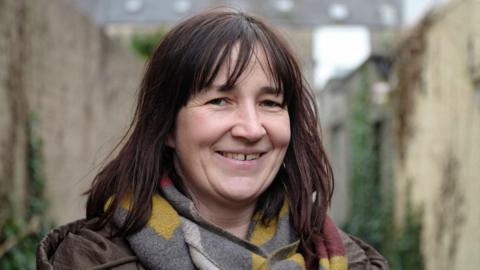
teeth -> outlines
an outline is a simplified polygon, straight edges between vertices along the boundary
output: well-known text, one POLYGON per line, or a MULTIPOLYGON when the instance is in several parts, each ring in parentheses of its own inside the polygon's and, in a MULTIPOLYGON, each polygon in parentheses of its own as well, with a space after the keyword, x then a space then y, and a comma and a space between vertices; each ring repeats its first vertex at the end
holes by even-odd
POLYGON ((222 155, 228 158, 242 161, 246 161, 258 159, 260 156, 260 154, 250 154, 234 153, 230 153, 222 152, 222 155))

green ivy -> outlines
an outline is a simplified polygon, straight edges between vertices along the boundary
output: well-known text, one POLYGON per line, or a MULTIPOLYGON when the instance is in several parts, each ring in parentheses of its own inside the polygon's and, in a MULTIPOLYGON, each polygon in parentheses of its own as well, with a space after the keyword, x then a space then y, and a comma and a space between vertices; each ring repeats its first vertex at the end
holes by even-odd
POLYGON ((354 96, 352 104, 351 127, 351 162, 352 166, 351 187, 351 216, 343 228, 348 232, 359 237, 377 249, 388 260, 392 270, 423 269, 423 259, 420 251, 421 219, 421 214, 415 213, 410 203, 407 204, 402 228, 397 228, 394 221, 393 210, 393 196, 392 183, 385 187, 379 177, 380 166, 379 155, 374 150, 375 136, 374 127, 370 119, 370 84, 367 66, 363 66, 360 70, 360 77, 358 89, 354 96))
MULTIPOLYGON (((390 250, 385 250, 391 253, 386 253, 392 261, 392 269, 406 270, 415 269, 424 269, 424 263, 420 247, 422 226, 421 219, 422 221, 422 213, 413 209, 411 202, 407 200, 403 222, 403 226, 400 230, 396 230, 393 236, 395 241, 391 244, 390 250)), ((408 189, 407 196, 410 192, 408 189)))
POLYGON ((44 166, 42 151, 42 141, 38 134, 38 129, 39 121, 35 114, 31 114, 28 119, 27 134, 28 143, 27 148, 27 171, 28 179, 27 183, 26 210, 24 216, 19 216, 18 213, 17 199, 10 197, 8 200, 7 216, 3 222, 0 238, 0 269, 8 270, 12 269, 35 269, 35 254, 37 244, 53 225, 46 217, 46 212, 48 207, 48 203, 44 196, 44 190, 46 181, 43 170, 44 166))
POLYGON ((367 76, 366 71, 362 70, 359 90, 353 102, 352 113, 351 145, 352 153, 352 201, 355 202, 352 206, 351 217, 346 229, 353 234, 361 237, 370 244, 377 246, 382 242, 382 236, 380 232, 381 209, 380 205, 381 201, 380 192, 376 192, 378 187, 378 182, 375 165, 377 162, 376 157, 373 152, 374 146, 374 135, 369 118, 368 107, 369 109, 369 90, 370 86, 367 76))
POLYGON ((153 52, 156 47, 162 39, 165 33, 165 29, 161 28, 156 31, 152 33, 136 33, 132 36, 131 45, 134 51, 141 57, 145 59, 149 58, 153 52))

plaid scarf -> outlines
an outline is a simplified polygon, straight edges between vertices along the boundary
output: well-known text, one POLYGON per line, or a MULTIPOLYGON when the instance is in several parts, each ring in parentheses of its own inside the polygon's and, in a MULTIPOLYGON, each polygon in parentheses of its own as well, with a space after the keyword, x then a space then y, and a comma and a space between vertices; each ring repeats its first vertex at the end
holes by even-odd
MULTIPOLYGON (((283 204, 277 220, 272 221, 265 227, 257 217, 253 218, 249 228, 247 240, 241 239, 209 223, 201 217, 191 201, 178 191, 169 178, 165 177, 161 182, 162 196, 158 195, 153 198, 152 214, 146 226, 139 231, 127 237, 130 246, 141 262, 146 268, 154 270, 193 269, 207 270, 232 269, 257 269, 280 270, 305 269, 304 257, 298 252, 299 241, 290 226, 287 202, 283 204)), ((321 270, 346 270, 348 266, 344 248, 338 231, 334 223, 327 216, 323 229, 325 239, 318 246, 321 270)), ((115 215, 115 222, 118 226, 125 220, 129 203, 129 199, 122 201, 122 209, 115 215)))

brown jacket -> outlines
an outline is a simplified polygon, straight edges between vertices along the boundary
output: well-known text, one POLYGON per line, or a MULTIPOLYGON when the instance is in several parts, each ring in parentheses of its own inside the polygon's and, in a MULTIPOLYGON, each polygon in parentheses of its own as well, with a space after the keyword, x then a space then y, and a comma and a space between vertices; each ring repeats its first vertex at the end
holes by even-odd
MULTIPOLYGON (((37 270, 49 270, 86 269, 97 270, 101 269, 134 270, 145 269, 134 254, 125 240, 119 237, 109 238, 112 227, 107 227, 99 231, 94 231, 88 228, 89 221, 80 220, 75 222, 65 225, 53 230, 45 236, 39 244, 37 250, 37 270)), ((348 259, 348 269, 353 270, 377 270, 389 269, 387 264, 383 257, 371 247, 359 240, 342 232, 342 236, 348 259)))

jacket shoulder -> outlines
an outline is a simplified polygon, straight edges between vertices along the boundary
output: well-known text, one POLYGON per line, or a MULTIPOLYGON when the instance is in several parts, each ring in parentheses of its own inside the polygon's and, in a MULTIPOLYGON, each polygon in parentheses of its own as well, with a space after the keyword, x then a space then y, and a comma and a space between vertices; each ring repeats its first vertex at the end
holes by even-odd
POLYGON ((348 270, 388 270, 389 268, 387 261, 383 257, 382 255, 372 247, 361 240, 353 236, 349 235, 344 232, 340 230, 340 234, 344 245, 348 261, 348 270))
POLYGON ((37 249, 37 269, 43 270, 44 269, 87 269, 95 267, 95 269, 142 269, 136 257, 130 249, 127 242, 122 237, 111 237, 113 228, 107 225, 100 230, 93 230, 90 225, 96 220, 79 220, 59 227, 49 232, 39 243, 37 249))

